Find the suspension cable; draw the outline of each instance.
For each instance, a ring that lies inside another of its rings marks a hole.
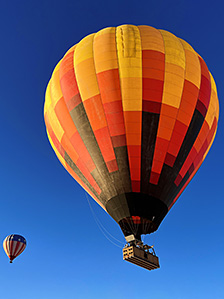
[[[124,248],[123,247],[118,245],[111,240],[106,234],[106,233],[112,238],[123,245],[125,243],[123,242],[122,242],[109,233],[107,229],[105,228],[96,215],[91,205],[88,197],[86,193],[85,193],[88,203],[94,219],[97,225],[103,234],[111,243],[120,248]]]

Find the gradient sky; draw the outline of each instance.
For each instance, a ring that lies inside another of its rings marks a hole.
[[[223,11],[224,5],[218,0],[208,2],[204,1],[181,0],[169,1],[126,1],[54,0],[24,1],[13,0],[1,2],[0,22],[1,28],[1,115],[0,119],[1,137],[1,155],[0,240],[13,233],[22,234],[27,240],[28,245],[24,253],[10,265],[2,248],[0,252],[0,265],[1,299],[40,299],[138,298],[169,299],[224,299],[223,251],[224,245],[224,222],[223,177],[224,157],[223,152],[224,142],[223,138],[224,124],[221,116],[215,141],[204,163],[185,191],[164,220],[157,232],[144,238],[146,242],[155,245],[156,252],[160,259],[161,269],[150,272],[122,260],[122,248],[124,239],[118,225],[90,198],[90,208],[84,191],[63,168],[51,148],[46,135],[43,117],[43,109],[45,89],[54,67],[68,49],[87,35],[109,26],[117,26],[123,24],[148,25],[169,31],[190,43],[206,62],[217,83],[221,114],[224,92],[223,75],[224,61],[223,57],[224,39]],[[119,242],[113,239],[116,245],[110,242],[100,230],[95,220],[96,214],[98,220]]]

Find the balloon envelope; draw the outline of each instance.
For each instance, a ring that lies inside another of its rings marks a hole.
[[[188,43],[166,31],[147,26],[122,25],[116,28],[107,28],[86,37],[68,51],[55,68],[46,91],[44,114],[48,137],[55,152],[62,164],[74,178],[119,224],[125,235],[133,234],[137,237],[155,231],[165,216],[192,178],[204,160],[214,139],[217,127],[219,107],[215,82],[204,61]]]
[[[15,234],[13,234],[6,237],[3,243],[3,247],[5,251],[11,262],[23,252],[26,247],[26,240],[23,236]]]

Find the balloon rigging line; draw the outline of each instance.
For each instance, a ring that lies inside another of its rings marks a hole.
[[[105,233],[106,232],[114,239],[123,244],[123,243],[111,235],[103,226],[98,219],[94,212],[89,200],[87,196],[87,195],[86,193],[86,197],[88,201],[89,206],[93,215],[94,219],[97,224],[97,225],[105,237],[113,244],[120,248],[122,248],[122,247],[113,242]]]
[[[89,200],[87,194],[85,193],[88,203],[94,219],[97,225],[103,234],[111,243],[120,248],[124,248],[123,247],[118,245],[111,240],[105,233],[105,232],[115,240],[120,243],[123,244],[125,244],[110,234],[106,229],[101,223],[95,214],[95,212],[94,212]]]

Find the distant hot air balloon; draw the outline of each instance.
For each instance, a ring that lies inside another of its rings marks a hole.
[[[47,88],[44,113],[48,137],[55,152],[62,164],[73,177],[120,226],[128,241],[140,240],[142,234],[149,234],[157,230],[162,220],[181,194],[203,162],[213,142],[217,128],[219,106],[215,82],[204,61],[187,42],[166,31],[147,26],[122,25],[116,28],[107,28],[86,37],[68,51],[55,68]]]
[[[10,260],[10,263],[23,252],[26,247],[26,240],[23,236],[15,234],[13,234],[6,237],[3,243],[3,247],[6,253]]]

